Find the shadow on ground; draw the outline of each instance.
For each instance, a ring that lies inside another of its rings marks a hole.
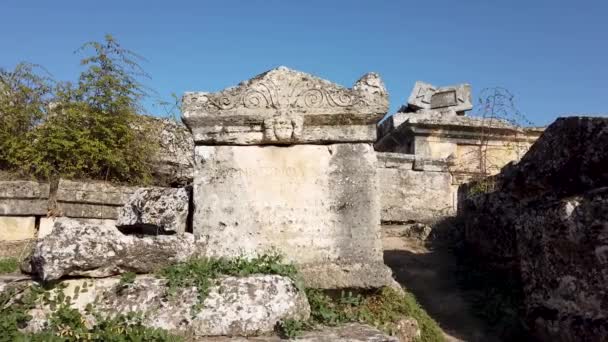
[[[448,341],[468,341],[472,342],[485,341],[501,341],[497,338],[492,336],[487,333],[483,322],[474,315],[464,293],[460,290],[455,274],[457,265],[452,255],[446,250],[439,248],[431,250],[418,241],[396,237],[384,237],[384,261],[393,271],[397,281],[409,291],[414,294],[421,305],[439,324],[444,331]]]

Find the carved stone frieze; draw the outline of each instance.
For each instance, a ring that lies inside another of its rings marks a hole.
[[[365,75],[355,83],[351,90],[311,75],[283,67],[279,67],[262,74],[231,88],[215,93],[198,92],[185,94],[183,98],[184,121],[193,133],[197,144],[234,144],[238,145],[267,144],[293,144],[302,143],[356,141],[372,142],[376,139],[374,126],[388,110],[388,96],[382,81],[377,74],[371,73]]]

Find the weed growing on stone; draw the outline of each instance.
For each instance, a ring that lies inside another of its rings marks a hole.
[[[334,326],[340,324],[350,322],[360,322],[372,325],[390,334],[396,334],[396,323],[403,318],[412,317],[416,319],[421,330],[421,336],[420,341],[431,342],[444,341],[443,335],[437,324],[419,305],[411,293],[402,294],[391,288],[386,287],[366,295],[354,294],[347,292],[343,292],[338,296],[331,296],[320,290],[310,289],[306,291],[311,308],[311,319],[314,324]],[[292,322],[291,327],[295,326]]]
[[[310,322],[306,321],[290,319],[286,319],[281,321],[277,324],[276,331],[281,338],[285,338],[292,339],[301,335],[303,331],[309,330],[313,327]]]
[[[271,274],[283,276],[291,278],[296,284],[300,283],[297,275],[297,271],[294,265],[283,262],[283,257],[277,253],[269,253],[253,258],[248,258],[242,257],[231,259],[222,258],[216,259],[209,258],[193,259],[167,267],[158,272],[158,276],[167,279],[168,295],[173,295],[180,289],[185,288],[196,287],[198,292],[198,306],[192,309],[194,313],[198,312],[204,300],[208,294],[210,287],[214,284],[214,280],[220,276],[237,276],[242,277],[257,274]]]
[[[3,274],[12,273],[18,270],[19,268],[19,263],[17,259],[15,258],[0,258],[0,274]]]
[[[80,312],[70,306],[71,298],[63,293],[63,287],[56,288],[55,295],[51,296],[50,292],[38,286],[32,286],[25,289],[9,289],[0,293],[0,342],[16,341],[21,342],[29,341],[33,342],[52,341],[70,342],[74,341],[121,342],[150,342],[181,341],[180,336],[174,336],[163,330],[144,326],[142,316],[137,313],[131,313],[109,317],[103,317],[95,312],[92,306],[87,307],[87,312],[95,318],[95,324],[91,327],[87,326],[86,321]],[[32,318],[28,312],[35,307],[38,302],[47,305],[52,311],[43,332],[35,333],[26,333],[19,330],[25,327]]]
[[[136,273],[132,272],[126,272],[120,276],[119,286],[126,286],[133,283],[135,281],[136,277]]]

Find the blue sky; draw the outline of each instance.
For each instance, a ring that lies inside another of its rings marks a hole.
[[[364,73],[374,71],[381,75],[390,93],[392,112],[405,102],[416,80],[423,80],[436,85],[446,85],[464,82],[472,83],[475,95],[484,87],[503,86],[515,94],[518,107],[535,124],[547,124],[560,115],[608,113],[608,0],[552,1],[519,0],[503,1],[381,1],[280,0],[216,1],[59,1],[3,0],[0,8],[3,14],[0,23],[0,67],[12,68],[19,60],[42,64],[59,80],[74,80],[80,71],[79,56],[73,53],[83,42],[103,39],[105,32],[114,35],[122,45],[148,58],[143,66],[152,78],[145,83],[167,100],[172,92],[180,95],[185,91],[218,91],[281,64],[310,73],[349,87]],[[148,101],[147,108],[150,113],[160,114],[161,110]]]

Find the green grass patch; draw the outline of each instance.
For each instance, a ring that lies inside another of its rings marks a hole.
[[[109,318],[95,313],[92,307],[87,308],[87,312],[95,317],[96,323],[93,327],[87,327],[84,316],[77,310],[70,306],[71,298],[63,293],[63,288],[59,287],[55,289],[55,295],[39,286],[32,286],[22,290],[13,288],[0,293],[0,342],[22,342],[29,341],[33,342],[52,341],[70,342],[74,341],[119,342],[157,342],[182,341],[181,337],[169,334],[166,330],[147,327],[143,324],[143,315],[134,312]],[[48,321],[42,332],[36,333],[25,333],[19,330],[25,327],[32,318],[29,314],[30,310],[41,304],[48,305],[52,312],[48,317]]]
[[[391,335],[396,333],[396,323],[403,318],[411,317],[417,320],[421,331],[420,341],[429,342],[444,341],[442,332],[435,321],[421,308],[412,294],[406,292],[402,293],[390,288],[386,287],[374,292],[366,294],[354,294],[350,292],[342,292],[338,295],[331,295],[327,292],[314,289],[306,290],[311,309],[311,318],[309,322],[300,322],[288,320],[280,323],[277,329],[281,335],[291,338],[297,336],[303,331],[315,325],[335,326],[351,322],[359,322],[371,325]]]
[[[207,258],[192,259],[184,262],[169,266],[157,272],[157,276],[167,279],[168,295],[174,295],[179,289],[192,287],[196,287],[198,291],[199,306],[202,304],[216,278],[223,276],[237,276],[242,277],[257,274],[271,274],[289,277],[295,282],[297,286],[301,287],[297,271],[294,265],[283,262],[283,257],[277,253],[268,253],[257,257],[251,258],[240,257],[232,259],[222,258],[217,259]],[[200,307],[196,305],[194,312],[198,311]]]
[[[0,274],[14,273],[15,272],[19,269],[19,261],[15,258],[0,258]]]

